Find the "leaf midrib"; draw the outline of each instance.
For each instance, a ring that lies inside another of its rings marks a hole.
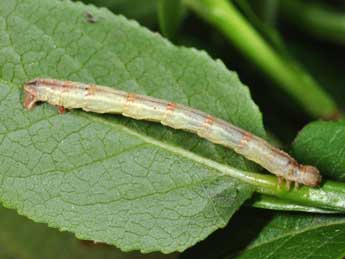
[[[119,128],[130,135],[138,138],[147,143],[165,150],[192,161],[215,171],[219,172],[219,175],[223,175],[235,178],[243,182],[251,184],[255,181],[255,173],[244,171],[215,161],[204,157],[192,152],[174,145],[162,141],[158,141],[151,137],[137,132],[121,124],[115,124],[92,115],[82,111],[81,116],[86,118],[91,121],[95,122],[109,126],[113,128],[115,127]]]

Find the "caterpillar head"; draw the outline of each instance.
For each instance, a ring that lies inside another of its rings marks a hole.
[[[316,186],[320,185],[322,178],[319,171],[316,167],[308,165],[300,165],[298,169],[299,173],[299,182],[307,186],[315,187]]]

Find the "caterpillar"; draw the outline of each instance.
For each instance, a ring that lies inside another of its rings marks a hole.
[[[236,152],[257,163],[278,177],[279,187],[284,179],[289,190],[291,182],[295,182],[296,188],[300,184],[313,187],[318,186],[321,181],[321,176],[318,169],[313,166],[300,164],[287,153],[273,146],[263,139],[249,132],[223,120],[193,108],[180,104],[148,96],[123,91],[108,87],[91,84],[87,84],[76,82],[51,79],[38,78],[24,83],[24,107],[29,110],[33,108],[36,102],[47,102],[58,107],[60,112],[63,112],[65,108],[69,109],[80,108],[88,112],[121,114],[124,116],[139,120],[145,120],[157,122],[169,127],[189,131],[195,133],[199,136],[212,142],[232,149]]]

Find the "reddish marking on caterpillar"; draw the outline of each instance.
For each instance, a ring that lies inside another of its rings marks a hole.
[[[161,121],[162,121],[163,124],[163,121],[167,121],[168,120],[170,115],[173,114],[173,113],[177,107],[177,104],[172,102],[168,102],[166,105],[164,113]]]
[[[130,109],[131,110],[130,106],[134,103],[137,98],[136,94],[132,93],[127,93],[127,96],[126,101],[123,107],[122,114],[129,114]]]
[[[86,96],[90,96],[95,94],[97,90],[97,86],[93,84],[89,86],[86,92]]]
[[[208,126],[212,125],[215,120],[215,118],[213,116],[209,115],[208,114],[203,123],[203,128],[204,126],[206,127],[210,127]]]
[[[65,90],[65,91],[69,89],[73,88],[73,86],[72,82],[67,81],[63,83],[62,86]],[[50,86],[55,86],[53,84]]]
[[[143,119],[151,121],[157,121],[167,126],[193,132],[210,141],[227,147],[255,162],[277,176],[279,185],[285,180],[288,188],[291,182],[299,183],[309,186],[318,186],[321,181],[321,176],[317,168],[313,166],[300,164],[287,153],[276,148],[263,139],[252,134],[232,124],[192,108],[182,105],[171,103],[157,98],[126,92],[112,88],[102,86],[85,84],[76,82],[55,80],[56,79],[44,79],[38,78],[25,83],[24,88],[24,108],[31,109],[37,101],[47,102],[51,104],[65,107],[69,109],[77,108],[81,108],[86,111],[90,111],[100,113],[114,113],[136,119]],[[208,129],[212,129],[212,134],[208,134]],[[94,98],[85,98],[91,94]],[[165,119],[169,113],[169,120]]]
[[[171,112],[175,110],[177,106],[176,103],[170,102],[169,102],[166,107],[166,111],[167,111]]]
[[[199,136],[203,137],[207,139],[210,138],[210,129],[213,124],[215,120],[215,118],[213,116],[209,115],[207,115],[203,121],[201,127],[200,131],[199,132]]]
[[[126,105],[127,105],[134,102],[137,98],[136,94],[130,93],[128,93]]]
[[[66,111],[65,107],[63,106],[57,106],[57,109],[60,114],[64,114]]]
[[[248,132],[245,132],[240,142],[240,148],[244,148],[249,141],[253,138],[252,134]]]

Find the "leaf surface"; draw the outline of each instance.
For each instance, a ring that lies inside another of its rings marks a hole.
[[[212,144],[191,134],[166,128],[158,124],[127,119],[120,116],[99,115],[78,111],[71,111],[61,117],[51,105],[44,104],[29,112],[22,108],[22,85],[24,81],[37,77],[48,77],[114,86],[121,89],[167,99],[192,106],[234,123],[258,135],[264,136],[260,113],[251,99],[247,88],[241,84],[236,74],[227,70],[221,62],[212,60],[207,54],[193,49],[176,47],[161,37],[120,16],[116,16],[106,10],[67,1],[35,0],[5,0],[0,2],[0,111],[1,115],[0,132],[0,199],[6,207],[15,208],[20,213],[38,222],[43,222],[57,228],[75,233],[80,238],[116,245],[123,250],[161,251],[166,253],[183,250],[208,236],[211,232],[226,225],[230,217],[253,192],[252,187],[231,177],[221,169],[231,166],[243,169],[253,169],[254,165],[230,150]],[[89,22],[90,15],[95,22]]]

